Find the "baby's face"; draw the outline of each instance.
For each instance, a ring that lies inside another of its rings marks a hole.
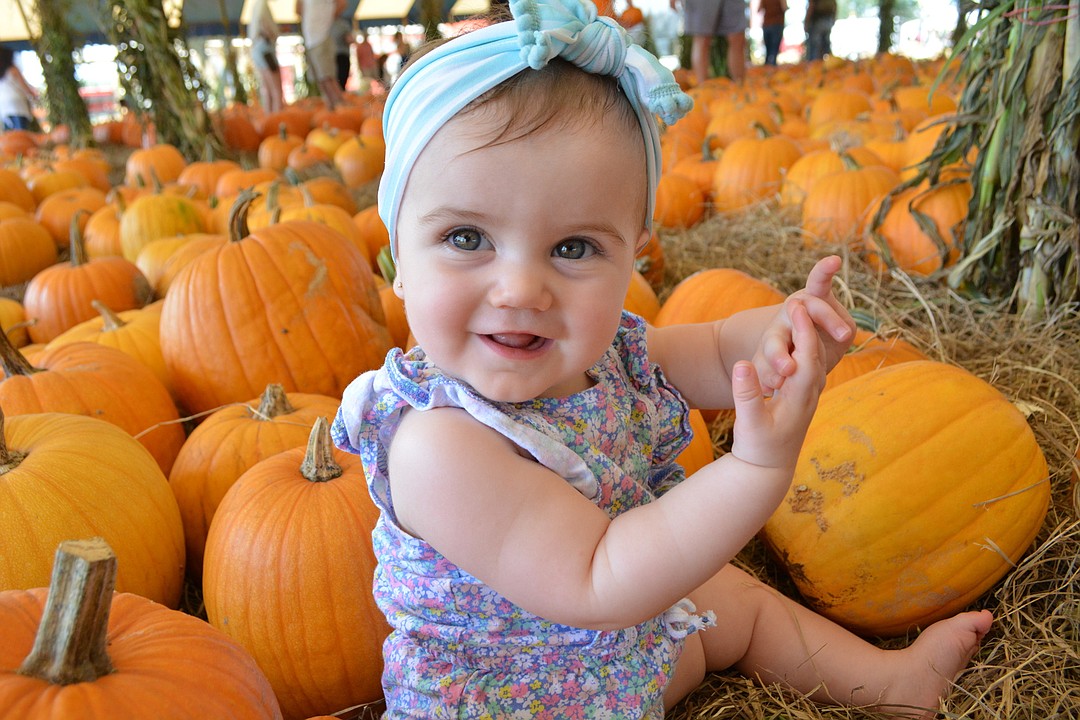
[[[590,387],[586,372],[604,353],[616,333],[637,250],[649,236],[643,226],[646,187],[644,149],[640,137],[590,124],[548,130],[502,144],[489,144],[495,113],[483,111],[454,118],[435,135],[413,167],[402,201],[397,228],[398,270],[411,331],[436,365],[495,401],[522,401],[538,397],[562,397]]]

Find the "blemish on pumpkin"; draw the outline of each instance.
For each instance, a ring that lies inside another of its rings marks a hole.
[[[801,484],[793,488],[792,494],[787,501],[793,513],[803,513],[813,515],[820,531],[824,533],[828,530],[829,525],[822,511],[824,499],[820,492]]]
[[[317,293],[326,282],[328,277],[328,269],[324,259],[315,254],[309,247],[300,243],[291,243],[291,247],[298,249],[304,254],[305,258],[314,269],[314,272],[307,288],[307,293],[309,296]]]
[[[855,426],[847,425],[840,428],[847,432],[850,442],[865,446],[870,456],[876,455],[876,451],[874,447],[872,439],[864,432]]]
[[[865,474],[857,472],[855,461],[848,460],[834,466],[826,468],[821,465],[817,458],[810,458],[817,476],[822,482],[836,482],[841,484],[844,497],[850,496],[857,492],[865,478]]]

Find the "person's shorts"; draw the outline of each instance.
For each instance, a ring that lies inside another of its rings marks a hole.
[[[337,78],[336,53],[333,40],[329,38],[319,44],[306,48],[306,56],[307,62],[316,80],[333,79]]]
[[[260,70],[269,70],[276,73],[279,69],[279,64],[277,58],[274,44],[261,37],[253,41],[251,52],[252,52],[252,62],[255,67]]]
[[[748,26],[746,0],[684,0],[684,34],[692,36],[704,36],[717,37],[744,32]]]

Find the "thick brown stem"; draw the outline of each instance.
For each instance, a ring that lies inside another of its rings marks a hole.
[[[258,418],[264,420],[270,420],[276,417],[292,413],[296,410],[291,404],[282,385],[275,383],[267,384],[261,397],[259,406],[255,412]]]
[[[19,375],[28,376],[40,371],[31,365],[13,344],[5,332],[0,332],[0,365],[3,369],[7,377]]]
[[[79,209],[73,214],[70,225],[69,237],[70,253],[70,262],[72,266],[80,266],[88,263],[88,256],[86,252],[82,229],[79,224],[80,217],[89,212],[84,209]]]
[[[247,224],[247,214],[252,203],[259,194],[250,189],[244,189],[239,193],[230,210],[228,225],[230,242],[239,242],[250,234]]]
[[[326,482],[339,477],[343,474],[343,470],[335,461],[333,457],[333,444],[331,440],[328,423],[325,417],[319,417],[315,422],[309,437],[305,458],[300,469],[301,474],[308,480],[312,482]]]
[[[91,682],[114,671],[107,652],[107,629],[116,576],[117,558],[103,538],[93,538],[88,540],[64,541],[57,550],[49,591],[33,647],[18,670],[19,674],[36,678],[57,685]]]
[[[0,476],[16,468],[22,461],[26,457],[26,453],[10,450],[7,445],[6,440],[5,417],[1,409],[0,412]]]

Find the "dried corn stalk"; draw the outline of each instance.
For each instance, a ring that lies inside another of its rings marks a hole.
[[[1077,71],[1080,13],[1076,7],[1029,0],[998,3],[997,11],[968,34],[981,30],[984,36],[963,59],[966,69],[988,61],[990,53],[999,58],[983,76],[982,86],[970,87],[961,102],[961,109],[984,118],[977,144],[981,149],[973,174],[975,188],[965,240],[965,257],[950,275],[950,285],[998,297],[1011,297],[1019,313],[1035,318],[1045,317],[1080,300],[1077,266],[1080,250],[1077,224],[1080,165],[1076,144],[1080,138],[1080,75]]]
[[[941,135],[935,150],[905,187],[924,181],[937,185],[941,169],[962,159],[972,146],[979,149],[970,177],[974,190],[964,234],[963,257],[947,276],[950,286],[974,298],[992,302],[1008,302],[1020,315],[1040,319],[1075,306],[1080,299],[1080,237],[1076,221],[1080,210],[1080,108],[1080,74],[1077,63],[1080,52],[1080,11],[1075,4],[1045,4],[1039,0],[984,0],[976,5],[982,17],[960,39],[954,59],[958,68],[965,82],[954,125]],[[881,212],[870,225],[875,229],[885,213]]]
[[[218,154],[224,154],[224,146],[204,106],[205,88],[190,59],[180,12],[166,13],[162,0],[109,0],[102,15],[107,18],[106,33],[116,48],[121,81],[127,93],[129,107],[142,119],[153,123],[159,141],[175,145],[188,158],[198,157],[209,142]]]
[[[36,10],[40,34],[30,40],[40,60],[46,85],[46,92],[42,94],[48,119],[52,126],[65,125],[70,129],[70,144],[77,146],[86,146],[93,137],[88,110],[79,92],[79,85],[75,73],[74,47],[71,30],[65,18],[72,0],[37,0],[36,7],[31,8],[28,1],[18,0],[20,11],[25,19],[30,11]]]

